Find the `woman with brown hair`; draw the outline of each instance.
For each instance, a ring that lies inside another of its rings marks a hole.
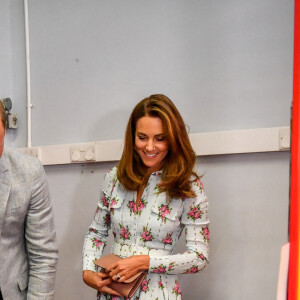
[[[209,234],[207,212],[208,203],[201,181],[193,169],[196,159],[182,117],[173,103],[169,98],[163,95],[157,94],[149,97],[138,103],[131,114],[126,131],[123,153],[119,164],[107,173],[94,219],[85,238],[83,257],[83,278],[86,284],[98,290],[98,299],[122,299],[122,297],[108,286],[113,281],[122,282],[141,271],[146,271],[147,275],[132,299],[181,299],[181,292],[177,275],[183,273],[195,273],[203,269],[207,265]],[[114,240],[111,253],[126,258],[113,264],[106,269],[107,274],[96,272],[94,261],[101,256],[106,243],[109,229],[113,230]],[[174,248],[183,230],[185,230],[187,251],[183,253],[173,254]]]

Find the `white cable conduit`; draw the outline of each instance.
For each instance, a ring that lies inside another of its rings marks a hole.
[[[24,0],[24,4],[25,24],[25,36],[26,56],[26,73],[27,101],[27,147],[31,147],[32,146],[31,135],[31,122],[32,124],[31,117],[31,111],[32,107],[31,98],[31,84],[30,63],[30,55],[29,34],[29,28],[28,7],[28,0]]]
[[[194,151],[198,156],[233,154],[269,152],[286,151],[290,149],[290,127],[274,127],[272,128],[263,128],[225,131],[189,134]],[[123,140],[108,140],[106,141],[97,141],[84,143],[53,145],[19,149],[26,153],[40,159],[44,165],[51,165],[100,162],[111,161],[116,161],[120,159],[123,148]]]

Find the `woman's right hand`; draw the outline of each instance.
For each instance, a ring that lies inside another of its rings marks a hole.
[[[99,291],[117,296],[121,295],[107,286],[112,282],[112,279],[107,277],[107,276],[109,276],[104,273],[98,272],[96,273],[92,271],[88,270],[84,270],[83,273],[83,281],[89,286]]]

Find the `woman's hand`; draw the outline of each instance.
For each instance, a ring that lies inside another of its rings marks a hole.
[[[106,269],[108,275],[115,281],[122,282],[138,273],[139,272],[146,270],[150,269],[149,268],[150,257],[147,255],[135,255],[137,256],[132,256],[118,261],[107,268]],[[117,276],[121,278],[117,280]]]
[[[109,284],[112,282],[112,279],[108,277],[108,275],[104,273],[98,272],[96,273],[92,271],[88,270],[84,270],[83,273],[83,280],[86,284],[95,289],[101,292],[102,292],[118,296],[120,296],[120,294],[115,291],[107,286]]]

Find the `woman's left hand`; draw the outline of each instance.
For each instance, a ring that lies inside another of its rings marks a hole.
[[[135,255],[137,256],[132,256],[118,261],[107,268],[106,269],[108,275],[115,281],[122,282],[138,273],[139,272],[146,270],[150,269],[149,268],[150,257],[147,255]]]

